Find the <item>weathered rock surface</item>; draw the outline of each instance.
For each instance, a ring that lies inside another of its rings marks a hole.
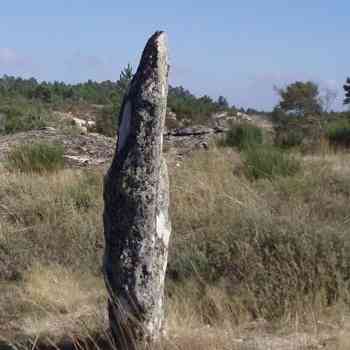
[[[203,126],[192,126],[194,127],[178,128],[174,129],[168,132],[168,135],[177,136],[195,136],[199,135],[212,134],[216,132],[215,129]]]
[[[109,315],[112,333],[118,349],[136,349],[135,338],[139,341],[152,341],[158,338],[162,332],[164,283],[170,232],[170,223],[168,214],[169,190],[166,164],[162,157],[163,132],[166,112],[168,85],[168,61],[166,37],[164,33],[158,31],[150,39],[145,47],[139,67],[124,98],[119,120],[118,139],[115,156],[105,178],[104,195],[105,206],[104,215],[105,250],[104,269],[107,288],[110,294]]]
[[[192,126],[194,127],[180,128],[172,129],[165,134],[165,144],[167,148],[168,153],[170,153],[176,157],[182,157],[189,154],[195,150],[202,149],[208,149],[212,142],[222,137],[227,129],[218,127],[212,128],[207,127],[203,126]]]

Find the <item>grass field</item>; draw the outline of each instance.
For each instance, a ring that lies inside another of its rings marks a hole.
[[[349,326],[350,232],[349,226],[350,166],[350,155],[343,153],[307,156],[294,155],[300,161],[301,169],[293,175],[254,179],[246,176],[247,164],[233,148],[213,148],[208,151],[199,151],[170,169],[171,189],[171,214],[173,223],[166,290],[166,307],[167,337],[162,347],[169,349],[304,349],[321,341],[330,349],[347,349],[347,330]],[[107,326],[105,307],[106,295],[101,274],[101,256],[103,249],[102,220],[102,170],[77,170],[65,169],[50,173],[32,173],[8,172],[5,167],[0,169],[0,337],[13,344],[29,338],[34,342],[54,343],[66,338],[89,337],[103,333]]]

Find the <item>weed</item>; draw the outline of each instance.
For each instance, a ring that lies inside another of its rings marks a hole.
[[[247,148],[257,145],[261,145],[263,142],[263,134],[260,128],[250,124],[244,124],[233,125],[227,133],[225,141],[225,145],[233,147],[233,146],[237,147],[241,150]]]
[[[266,178],[272,178],[278,176],[290,176],[296,174],[301,168],[300,160],[286,152],[272,146],[263,145],[265,146],[248,147],[244,151],[242,157],[245,169],[244,169],[246,176],[253,179]]]
[[[46,172],[56,171],[64,167],[64,149],[62,145],[45,143],[41,142],[42,143],[31,143],[15,146],[9,153],[7,157],[7,168],[13,171],[41,173]]]

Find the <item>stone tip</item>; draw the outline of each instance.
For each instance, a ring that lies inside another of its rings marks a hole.
[[[146,46],[151,45],[149,46],[154,46],[157,42],[158,46],[159,44],[166,45],[167,37],[166,32],[164,31],[156,31],[150,38]]]
[[[165,31],[159,30],[160,31],[156,31],[152,36],[152,37],[155,36],[153,37],[158,37],[162,35],[163,33],[165,36],[166,32]]]
[[[167,78],[168,64],[168,42],[166,33],[163,31],[156,31],[148,40],[142,54],[140,62],[132,83],[131,82],[131,86],[136,80],[140,86],[146,81],[147,81],[151,75],[156,80],[160,79],[162,80]],[[151,72],[154,72],[153,76]]]

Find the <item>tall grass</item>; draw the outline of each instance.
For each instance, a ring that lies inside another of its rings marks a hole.
[[[241,150],[243,149],[263,144],[263,136],[262,129],[256,126],[246,123],[241,124],[233,125],[227,133],[224,143],[227,146],[236,147]]]
[[[14,98],[5,98],[0,101],[0,113],[2,117],[0,121],[0,134],[8,134],[35,129],[47,126],[52,120],[50,112],[48,108],[42,104],[37,102],[32,102],[20,97]]]
[[[242,154],[242,159],[245,167],[244,170],[245,174],[250,178],[256,179],[261,178],[272,178],[278,176],[290,176],[294,175],[301,170],[301,166],[300,162],[296,157],[285,151],[283,151],[275,147],[268,145],[257,147],[249,147],[244,150]]]
[[[52,144],[41,142],[24,144],[16,146],[8,152],[7,161],[7,169],[14,171],[39,173],[56,171],[63,168],[64,164],[64,147],[59,144]]]
[[[173,226],[167,278],[167,321],[170,340],[165,349],[220,348],[232,346],[232,338],[237,329],[254,320],[264,319],[283,324],[295,319],[299,324],[310,322],[315,325],[334,307],[334,319],[339,322],[349,304],[350,239],[348,220],[348,206],[350,194],[350,169],[347,154],[332,155],[329,159],[313,157],[305,158],[301,164],[303,171],[287,176],[249,178],[238,174],[235,168],[242,165],[239,154],[231,148],[221,148],[196,153],[176,167],[170,167],[171,185],[171,213]],[[104,328],[106,324],[104,288],[100,271],[103,247],[102,226],[102,173],[98,171],[65,170],[59,172],[38,174],[26,173],[0,174],[0,274],[1,282],[0,305],[0,337],[6,324],[25,334],[41,335],[85,334],[87,326],[90,333]]]
[[[347,119],[340,119],[338,120],[332,121],[326,125],[326,135],[331,145],[338,147],[346,147],[346,148],[350,147],[350,121]]]
[[[0,269],[0,278],[14,280],[22,279],[28,269],[34,264],[41,264],[45,266],[52,263],[82,271],[89,271],[95,274],[100,274],[102,239],[101,215],[102,207],[102,177],[100,173],[93,171],[84,172],[65,170],[59,173],[45,174],[16,174],[9,176],[5,174],[1,176],[0,187],[0,222],[4,225],[1,226],[0,245],[1,262]]]
[[[275,177],[273,181],[260,178],[255,183],[236,176],[230,158],[232,154],[214,152],[210,154],[198,154],[180,169],[176,169],[176,174],[173,178],[173,212],[174,234],[168,273],[174,279],[180,281],[193,280],[199,283],[193,298],[195,307],[207,300],[207,286],[219,286],[227,296],[226,302],[238,321],[240,316],[261,317],[275,320],[298,310],[306,317],[305,310],[312,308],[319,310],[338,302],[348,302],[350,257],[349,229],[346,223],[347,212],[346,208],[350,193],[349,183],[343,174],[319,163],[310,165],[303,164],[304,172],[295,177]]]
[[[275,139],[274,141],[275,145],[281,148],[286,149],[301,147],[304,141],[305,137],[303,130],[301,128],[297,128],[292,126],[281,126],[275,128]]]

